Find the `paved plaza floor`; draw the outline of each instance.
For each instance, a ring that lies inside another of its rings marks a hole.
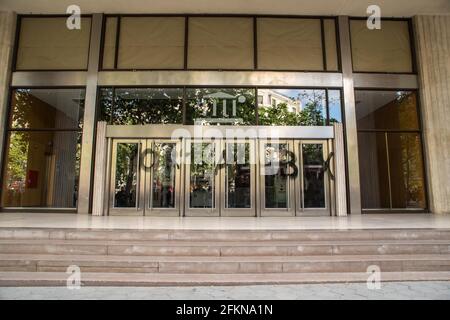
[[[450,300],[450,282],[442,281],[431,282],[390,282],[382,283],[380,289],[368,289],[366,283],[328,284],[279,285],[237,286],[175,287],[82,287],[78,289],[68,289],[64,287],[0,287],[0,299],[112,299],[125,300],[129,299],[166,300],[195,300],[200,299],[209,300],[220,299],[265,300],[276,299],[289,300],[293,299],[322,300],[326,299],[339,300],[346,299],[350,300],[397,299],[429,299]]]

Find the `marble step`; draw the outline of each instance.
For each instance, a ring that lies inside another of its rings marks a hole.
[[[83,240],[172,240],[195,241],[253,241],[276,240],[310,241],[331,240],[450,240],[450,229],[377,229],[363,230],[359,229],[343,230],[213,230],[181,230],[173,229],[169,230],[159,229],[126,229],[98,229],[46,228],[8,228],[2,227],[0,230],[0,239],[38,239]]]
[[[357,282],[366,283],[368,276],[365,272],[351,273],[353,272],[337,272],[335,273],[275,273],[253,274],[192,274],[188,276],[184,274],[138,273],[83,273],[81,281],[81,286],[188,286],[233,285],[272,284],[328,283],[340,283]],[[0,286],[67,286],[67,274],[63,272],[0,272]],[[396,281],[450,281],[450,272],[446,271],[444,272],[382,272],[382,286],[383,282]]]
[[[5,254],[0,254],[0,272],[16,272],[20,271],[35,272],[63,272],[67,270],[68,266],[75,265],[81,268],[82,273],[86,272],[115,273],[166,273],[209,274],[221,273],[225,274],[246,273],[250,274],[259,273],[274,273],[361,272],[365,272],[369,266],[377,265],[384,272],[417,271],[450,271],[450,254],[444,255],[399,255],[321,256],[295,256],[279,257],[273,256],[239,257],[216,257],[194,256],[190,257],[150,256],[142,257],[138,256],[76,255],[71,256],[53,255]]]
[[[284,256],[319,255],[357,255],[372,254],[376,255],[393,254],[450,254],[450,241],[436,240],[395,240],[383,241],[379,240],[317,241],[238,241],[231,242],[225,241],[214,242],[200,241],[131,241],[127,240],[117,241],[89,240],[36,240],[30,239],[10,240],[0,240],[0,254],[49,254],[72,255],[107,255],[150,256],[154,255],[181,256],[257,256],[265,255]]]

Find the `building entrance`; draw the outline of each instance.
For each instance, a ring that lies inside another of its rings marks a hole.
[[[211,138],[170,138],[126,138],[112,138],[109,150],[110,163],[108,213],[112,215],[194,216],[241,216],[245,217],[266,216],[330,215],[332,208],[331,201],[333,172],[332,161],[331,139],[287,139],[251,138],[241,139]]]

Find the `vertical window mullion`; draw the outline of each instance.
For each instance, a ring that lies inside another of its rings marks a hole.
[[[183,90],[182,109],[182,122],[185,126],[187,123],[187,109],[186,102],[187,104],[186,98],[187,100],[186,91],[186,86],[183,86]]]
[[[322,52],[323,60],[323,70],[326,71],[327,69],[327,59],[326,52],[325,35],[324,26],[324,22],[323,18],[320,19],[321,35]]]
[[[326,109],[326,123],[324,124],[329,125],[330,125],[330,120],[329,103],[329,98],[328,89],[325,89],[325,98],[326,102],[325,100],[326,106],[325,105]]]
[[[259,112],[258,91],[258,87],[256,87],[254,88],[255,92],[255,125],[259,125]]]
[[[187,70],[188,68],[188,45],[189,27],[189,16],[186,16],[185,19],[185,30],[184,49],[184,70]]]
[[[119,50],[120,40],[120,32],[121,16],[117,16],[116,34],[115,47],[114,65],[114,69],[117,69],[118,63]]]
[[[254,70],[257,70],[258,68],[258,54],[257,49],[258,51],[257,40],[257,18],[255,17],[253,17],[253,41],[254,59]]]
[[[385,145],[386,151],[387,165],[388,177],[389,195],[389,202],[390,208],[392,211],[392,190],[391,177],[390,162],[389,149],[388,136],[388,132],[386,131],[384,132],[385,138]]]

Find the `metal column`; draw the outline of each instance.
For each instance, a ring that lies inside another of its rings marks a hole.
[[[348,186],[350,210],[350,214],[361,214],[361,200],[360,187],[359,166],[358,151],[357,130],[355,105],[354,86],[350,39],[349,20],[348,16],[339,16],[338,20],[339,26],[340,51],[343,79],[343,90],[344,110],[345,122],[346,144],[346,148],[348,167]]]
[[[93,14],[92,19],[88,69],[86,83],[86,93],[83,126],[82,146],[78,198],[78,213],[88,214],[90,210],[90,202],[91,186],[92,168],[94,163],[93,154],[93,150],[95,130],[96,101],[97,97],[97,92],[98,74],[100,54],[101,37],[103,14]]]

